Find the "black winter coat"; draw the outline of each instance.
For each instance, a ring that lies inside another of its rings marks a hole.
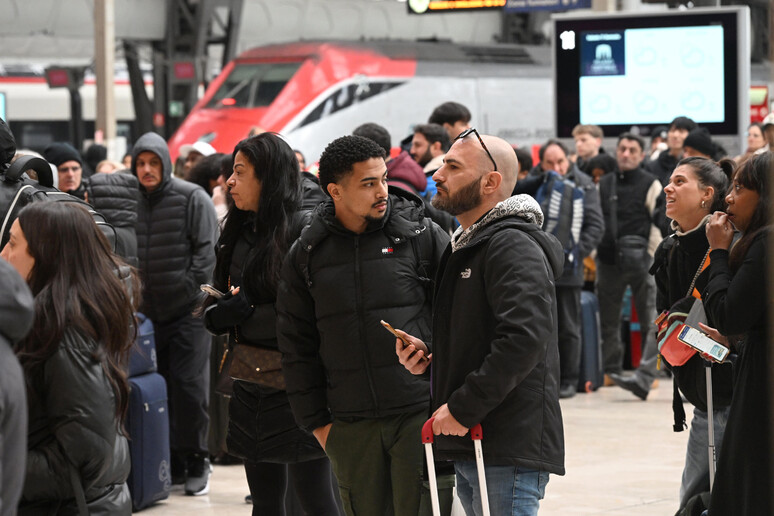
[[[603,175],[599,182],[600,198],[604,216],[605,231],[602,240],[598,246],[598,258],[600,262],[610,265],[615,265],[617,260],[616,253],[616,242],[619,237],[630,235],[637,235],[646,239],[650,238],[653,213],[647,206],[646,201],[648,194],[656,179],[653,175],[647,172],[641,166],[635,169],[623,172],[617,171]],[[617,208],[616,212],[617,224],[617,234],[613,234],[612,213],[612,191],[614,182],[617,196]]]
[[[197,185],[172,177],[172,167],[166,142],[156,133],[147,133],[138,139],[133,148],[132,172],[136,175],[136,158],[141,152],[150,151],[160,157],[163,165],[162,183],[150,193],[141,185],[136,231],[138,244],[138,255],[143,287],[143,300],[140,310],[155,322],[167,322],[181,317],[190,312],[199,298],[201,284],[209,282],[215,262],[214,252],[217,235],[217,221],[213,204],[208,194]]]
[[[0,303],[0,438],[2,442],[0,449],[0,516],[15,516],[17,505],[22,493],[24,479],[22,473],[25,469],[27,450],[27,404],[24,375],[18,360],[13,351],[12,346],[21,341],[32,327],[34,316],[34,303],[32,294],[24,281],[8,262],[0,258]]]
[[[769,502],[772,483],[770,471],[771,448],[770,443],[772,426],[768,392],[771,380],[769,366],[771,344],[767,336],[767,313],[770,297],[767,293],[767,238],[771,237],[764,232],[755,238],[748,250],[738,270],[733,274],[728,267],[728,252],[720,249],[711,251],[710,277],[702,295],[707,313],[722,335],[745,335],[739,346],[739,355],[734,365],[734,383],[731,407],[718,462],[717,474],[711,495],[710,516],[748,516],[769,514]]]
[[[324,452],[312,434],[299,428],[291,411],[286,392],[268,387],[236,380],[234,384],[234,391],[229,404],[229,420],[227,443],[229,453],[252,462],[296,463],[325,457]],[[205,323],[210,332],[216,334],[229,333],[229,345],[232,349],[236,343],[277,350],[275,298],[269,286],[263,285],[255,292],[249,291],[248,302],[251,306],[249,311],[236,326],[220,326],[211,315],[214,309],[208,310]],[[243,270],[248,259],[254,251],[259,238],[249,220],[243,226],[235,245],[227,268],[228,276],[221,273],[222,269],[219,262],[215,275],[214,286],[222,291],[227,291],[229,286],[238,287],[248,296],[243,279]],[[294,236],[299,235],[303,222],[303,215],[298,213]]]
[[[336,219],[333,201],[329,199],[314,212],[311,223],[293,246],[285,262],[277,301],[279,346],[283,354],[283,365],[289,397],[296,419],[302,427],[311,430],[328,424],[333,420],[383,417],[426,409],[429,402],[429,383],[426,377],[412,375],[399,362],[395,352],[395,338],[380,325],[380,318],[426,341],[430,340],[431,312],[431,279],[449,236],[424,215],[421,199],[391,186],[387,212],[383,219],[372,222],[364,233],[356,234],[344,228]]]
[[[432,411],[446,403],[452,415],[467,428],[482,423],[484,461],[491,465],[515,465],[564,475],[564,449],[563,426],[558,398],[559,362],[557,343],[557,312],[554,285],[563,268],[563,250],[557,239],[517,216],[512,215],[493,221],[481,229],[466,246],[453,252],[449,246],[443,256],[436,281],[433,328],[434,352],[432,367],[433,389]],[[440,436],[436,436],[437,460],[474,460],[473,447],[469,437]]]
[[[137,240],[135,231],[139,194],[137,178],[129,173],[117,172],[110,174],[99,173],[92,176],[85,182],[88,195],[88,201],[114,228],[116,232],[116,254],[120,256],[133,266],[137,266]]]
[[[120,424],[115,415],[115,398],[109,381],[99,361],[92,358],[99,344],[71,330],[67,330],[58,350],[28,378],[29,420],[27,467],[22,499],[19,509],[19,515],[40,514],[77,514],[74,491],[71,483],[69,465],[74,464],[84,488],[86,501],[91,515],[131,515],[131,501],[126,481],[130,468],[127,439],[118,432]]]
[[[705,225],[681,236],[673,235],[662,241],[656,252],[653,269],[657,289],[656,306],[657,313],[670,309],[676,302],[685,297],[692,281],[709,247],[705,232]],[[706,374],[705,361],[697,353],[683,366],[670,366],[681,391],[688,401],[702,411],[707,412]],[[730,363],[712,365],[713,393],[713,407],[716,411],[730,405],[732,389],[732,370]],[[701,293],[709,279],[709,269],[705,269],[696,280],[695,288]],[[714,321],[708,315],[708,326],[714,327]]]
[[[647,170],[661,182],[662,186],[666,186],[669,182],[672,173],[676,167],[679,160],[670,154],[668,150],[666,151],[662,151],[655,160],[648,162],[646,166]]]

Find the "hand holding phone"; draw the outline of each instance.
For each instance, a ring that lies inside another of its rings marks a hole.
[[[205,293],[217,299],[223,298],[226,294],[218,290],[209,284],[200,284],[200,290]]]
[[[723,362],[729,353],[729,349],[720,343],[712,339],[700,331],[687,325],[685,325],[678,335],[678,339],[682,342],[695,349],[704,355],[708,355],[713,360],[718,363]]]
[[[421,360],[426,360],[429,353],[429,351],[425,345],[421,342],[415,343],[410,343],[406,341],[403,337],[401,337],[391,325],[383,320],[379,322],[402,343],[404,348],[410,345],[414,345],[415,348],[422,351],[424,355]]]

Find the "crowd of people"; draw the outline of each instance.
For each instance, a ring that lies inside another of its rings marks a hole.
[[[275,133],[254,133],[224,154],[202,141],[183,146],[175,164],[164,139],[152,132],[139,137],[124,163],[108,162],[100,151],[82,154],[67,143],[53,143],[41,153],[54,169],[58,187],[89,204],[117,229],[114,250],[81,203],[39,202],[23,208],[0,255],[0,280],[7,294],[0,302],[0,416],[0,439],[11,443],[0,456],[0,514],[131,513],[125,417],[129,389],[125,367],[135,334],[134,313],[140,311],[153,321],[159,370],[168,386],[172,483],[192,496],[208,493],[213,460],[238,460],[244,464],[254,514],[283,515],[289,488],[307,514],[431,514],[426,467],[438,471],[442,512],[450,515],[453,485],[467,515],[482,514],[470,429],[480,423],[484,432],[483,455],[492,514],[536,515],[551,475],[564,475],[564,428],[559,400],[583,391],[582,290],[598,296],[604,387],[618,386],[645,401],[661,375],[674,377],[674,429],[685,429],[684,400],[694,406],[677,511],[708,505],[710,515],[767,514],[769,477],[766,267],[774,114],[748,129],[748,149],[732,160],[705,129],[683,115],[653,131],[650,142],[632,132],[621,133],[608,153],[601,127],[580,124],[573,131],[574,148],[551,138],[534,154],[471,127],[472,113],[458,102],[444,102],[396,148],[387,129],[369,121],[332,140],[314,165]],[[670,364],[658,318],[694,307],[704,308],[697,328],[731,351],[721,364],[698,352]],[[641,324],[642,357],[634,372],[624,371],[621,313],[628,290]],[[430,416],[435,439],[435,464],[426,464],[418,435]],[[14,160],[13,136],[0,122],[0,173]],[[711,487],[708,424],[712,423],[718,452],[717,477]],[[213,336],[226,338],[222,360],[211,364]],[[226,419],[210,418],[214,407],[228,404]],[[706,391],[707,368],[712,372],[712,413]],[[19,470],[26,463],[26,475],[12,478],[2,472]]]

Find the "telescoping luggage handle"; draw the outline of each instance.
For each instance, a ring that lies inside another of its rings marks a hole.
[[[432,445],[434,441],[434,436],[432,426],[435,418],[431,418],[423,425],[422,432],[422,439],[425,449],[430,486],[432,510],[434,516],[441,516],[437,482],[434,464]],[[470,429],[470,436],[473,441],[479,482],[482,508],[482,514],[486,516],[490,515],[483,458],[482,446],[481,442],[483,437],[481,424],[478,424]]]

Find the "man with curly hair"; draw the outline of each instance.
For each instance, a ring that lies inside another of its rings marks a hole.
[[[277,332],[289,400],[298,424],[315,435],[331,460],[347,514],[419,514],[424,461],[419,436],[430,406],[429,375],[411,375],[399,362],[394,349],[394,338],[379,324],[382,319],[430,342],[432,282],[440,256],[449,239],[424,213],[422,201],[398,188],[388,187],[384,150],[372,140],[358,136],[343,136],[329,144],[319,160],[319,180],[328,197],[314,212],[311,220],[289,252],[284,265],[277,300]]]

